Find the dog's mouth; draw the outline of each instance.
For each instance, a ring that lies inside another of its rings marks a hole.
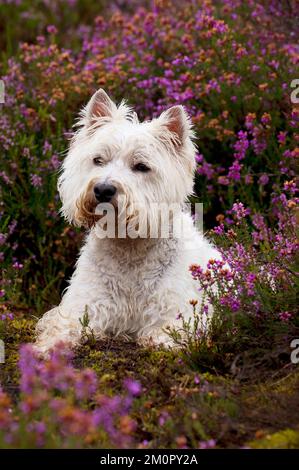
[[[137,206],[129,204],[127,198],[124,196],[119,195],[108,202],[98,202],[94,196],[93,191],[88,191],[79,198],[76,204],[77,208],[76,218],[77,224],[89,229],[96,226],[107,234],[111,232],[113,238],[122,238],[130,236],[131,232],[139,232],[140,226],[145,216],[146,208],[142,205],[142,210]],[[145,233],[144,237],[149,236],[149,233]]]
[[[80,225],[82,225],[88,228],[90,228],[97,222],[98,218],[98,217],[95,213],[95,211],[97,204],[94,198],[89,197],[91,198],[85,197],[87,198],[80,198],[77,202],[76,204],[77,208],[76,219]]]
[[[80,225],[90,228],[95,225],[105,217],[112,213],[116,221],[119,213],[117,198],[113,198],[110,202],[101,202],[99,203],[91,192],[90,192],[78,199],[76,206],[77,208],[76,219]]]

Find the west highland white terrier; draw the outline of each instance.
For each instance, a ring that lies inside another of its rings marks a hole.
[[[60,341],[73,347],[79,344],[82,333],[81,319],[87,312],[92,330],[97,337],[122,336],[139,341],[149,340],[155,343],[172,344],[165,330],[167,326],[173,327],[178,324],[177,317],[179,313],[186,319],[191,318],[193,309],[189,301],[193,299],[200,301],[201,294],[189,270],[190,265],[196,263],[205,268],[209,259],[220,259],[219,253],[195,228],[191,214],[186,211],[185,204],[188,196],[192,194],[196,152],[190,120],[182,106],[174,106],[162,113],[159,117],[147,122],[139,122],[136,113],[123,101],[118,107],[103,90],[98,90],[81,113],[77,131],[72,139],[68,153],[63,163],[58,187],[62,202],[62,213],[69,222],[89,229],[71,280],[59,306],[47,312],[38,322],[36,347],[44,354]]]

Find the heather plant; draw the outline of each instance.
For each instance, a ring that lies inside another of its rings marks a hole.
[[[19,41],[34,41],[37,35],[41,35],[45,32],[47,27],[54,24],[62,32],[61,36],[62,42],[67,41],[69,45],[74,46],[79,45],[78,38],[78,32],[85,29],[88,30],[90,24],[99,13],[99,11],[107,11],[110,13],[120,6],[128,11],[132,11],[132,8],[136,8],[137,1],[124,2],[120,1],[111,2],[104,0],[95,2],[88,0],[35,0],[34,2],[26,0],[2,0],[0,3],[0,17],[3,28],[3,32],[0,39],[0,49],[8,52],[11,56],[17,48]]]
[[[104,86],[117,101],[126,96],[142,118],[147,118],[176,103],[184,104],[191,116],[198,139],[196,196],[204,205],[206,227],[213,227],[216,217],[239,200],[256,212],[261,212],[275,224],[275,216],[269,206],[273,189],[278,197],[285,182],[295,177],[295,161],[298,156],[296,127],[298,119],[298,108],[290,103],[290,84],[295,75],[298,56],[295,41],[296,30],[292,21],[292,3],[288,2],[241,2],[233,0],[228,2],[179,2],[158,1],[132,10],[125,1],[119,10],[117,2],[108,9],[86,5],[88,28],[80,27],[78,9],[73,8],[67,24],[63,23],[64,14],[58,14],[58,6],[69,10],[70,2],[38,2],[35,11],[45,7],[43,28],[33,36],[2,58],[1,71],[5,86],[5,104],[1,105],[1,144],[3,156],[0,173],[2,181],[1,254],[4,267],[3,289],[7,300],[18,306],[32,306],[40,312],[56,302],[72,270],[79,234],[71,228],[66,228],[59,215],[59,200],[56,190],[57,174],[75,113],[97,87]],[[14,2],[15,14],[21,18],[28,2]],[[6,2],[2,6],[5,15],[9,15]],[[68,34],[76,39],[68,43]],[[12,32],[6,31],[6,37],[14,36]],[[274,26],[265,30],[263,24]],[[285,26],[280,25],[283,16]]]
[[[276,204],[278,227],[271,228],[260,214],[250,214],[250,210],[245,208],[242,203],[235,203],[226,217],[220,217],[218,226],[213,229],[212,234],[223,256],[223,260],[210,260],[206,271],[196,264],[190,267],[192,275],[198,282],[199,288],[203,293],[203,301],[201,305],[191,300],[195,317],[187,321],[183,319],[181,327],[169,333],[176,343],[183,347],[183,355],[191,365],[210,368],[225,365],[225,354],[245,354],[251,349],[253,354],[262,356],[276,349],[280,352],[279,346],[283,343],[287,352],[290,340],[299,327],[297,306],[298,296],[298,237],[296,229],[295,192],[294,181],[289,181],[284,186],[285,191],[278,198],[274,196],[272,202]],[[203,328],[202,318],[210,313],[212,306],[214,315],[209,317],[208,326]]]
[[[124,383],[125,393],[111,397],[98,393],[98,380],[94,370],[88,369],[76,370],[70,363],[70,356],[61,347],[52,353],[48,359],[44,361],[37,357],[31,346],[26,345],[21,348],[19,364],[20,374],[20,398],[17,405],[12,402],[10,398],[4,391],[0,389],[0,448],[46,448],[115,447],[122,448],[132,445],[132,435],[135,429],[135,424],[129,415],[130,410],[134,396],[140,395],[141,390],[140,384],[132,379],[127,378]]]

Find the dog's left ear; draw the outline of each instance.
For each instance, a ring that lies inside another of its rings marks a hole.
[[[174,146],[178,149],[183,145],[188,137],[192,137],[191,123],[190,119],[185,110],[183,106],[179,105],[170,108],[162,113],[158,119],[158,121],[163,130],[164,127],[167,131],[165,138],[170,138]],[[161,136],[163,137],[163,132]]]
[[[99,89],[92,97],[86,106],[84,110],[84,119],[86,127],[91,127],[98,124],[100,125],[106,121],[112,119],[113,113],[117,111],[117,107],[115,103],[114,103],[103,89]]]

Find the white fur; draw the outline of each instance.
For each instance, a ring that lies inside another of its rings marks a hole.
[[[63,164],[58,186],[63,205],[61,211],[69,222],[90,227],[72,278],[59,306],[46,313],[37,324],[37,348],[42,352],[46,352],[58,342],[63,341],[73,346],[79,343],[82,329],[79,319],[87,308],[91,327],[97,336],[121,335],[139,340],[151,338],[154,342],[168,344],[170,339],[163,331],[167,325],[172,326],[177,324],[176,318],[179,312],[188,318],[193,314],[189,299],[201,300],[198,285],[189,272],[189,266],[195,263],[205,267],[209,259],[221,256],[195,228],[191,216],[183,211],[184,202],[192,192],[195,163],[195,148],[192,142],[193,135],[189,119],[182,106],[177,106],[165,111],[160,117],[149,122],[139,123],[136,114],[123,102],[118,108],[102,90],[98,90],[80,116],[79,129],[72,140],[68,154]],[[100,222],[93,220],[91,213],[96,207],[93,197],[93,184],[106,182],[117,186],[117,196],[114,203],[120,212],[127,208],[131,222],[138,213],[137,208],[142,207],[143,218],[139,223],[158,224],[156,203],[178,204],[183,208],[173,215],[175,220],[184,220],[184,237],[121,239],[102,239],[97,235]],[[151,170],[145,174],[131,170],[137,162],[147,163]],[[99,155],[103,159],[103,166],[96,166],[92,159]]]

